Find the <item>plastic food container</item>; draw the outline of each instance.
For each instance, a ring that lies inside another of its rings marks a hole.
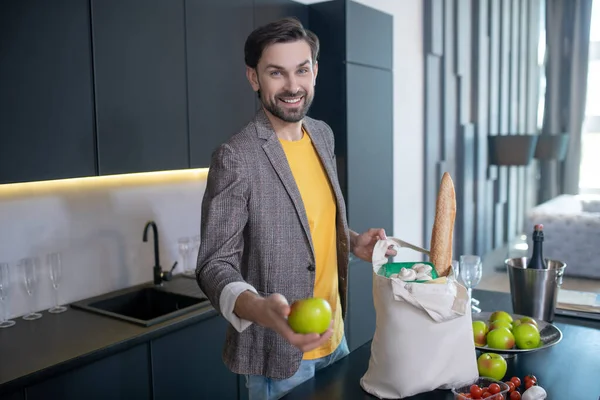
[[[402,269],[406,268],[411,269],[414,265],[419,264],[424,264],[428,265],[432,267],[431,274],[433,279],[437,279],[438,275],[434,267],[433,263],[429,262],[399,262],[395,263],[387,263],[382,265],[377,274],[389,278],[393,274],[397,274]],[[425,280],[417,280],[415,281],[410,281],[413,282],[419,283],[426,282]]]
[[[500,387],[500,392],[496,394],[493,394],[488,397],[485,397],[485,399],[490,400],[499,400],[508,398],[509,387],[506,383],[489,378],[485,377],[479,377],[478,379],[470,384],[457,388],[453,388],[452,391],[455,400],[460,400],[471,399],[472,397],[466,395],[470,393],[470,389],[471,385],[476,384],[480,387],[488,387],[494,383],[498,384]]]

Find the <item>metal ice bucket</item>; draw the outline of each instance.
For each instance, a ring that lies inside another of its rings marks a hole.
[[[548,269],[527,269],[528,257],[521,257],[519,258],[510,258],[505,261],[509,277],[511,296],[514,313],[529,316],[542,321],[552,322],[554,318],[557,300],[558,292],[561,285],[566,263],[557,260],[545,259]]]

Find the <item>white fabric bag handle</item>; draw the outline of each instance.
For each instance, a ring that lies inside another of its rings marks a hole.
[[[378,240],[374,247],[372,258],[373,269],[376,275],[377,274],[382,265],[386,264],[388,262],[388,258],[386,254],[388,247],[393,246],[402,247],[402,241],[393,237],[389,237],[384,240]]]

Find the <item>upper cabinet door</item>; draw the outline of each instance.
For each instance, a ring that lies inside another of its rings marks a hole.
[[[184,10],[184,0],[92,0],[92,23],[96,90],[99,174],[109,174],[189,168],[187,119]]]
[[[392,69],[393,65],[393,17],[390,15],[377,10],[354,1],[348,1],[346,13],[346,31],[347,61],[353,63],[387,69]]]
[[[7,183],[87,176],[96,174],[92,84],[91,49],[88,0],[66,0],[59,2],[40,0],[2,0],[0,4],[0,184]]]
[[[393,71],[353,64],[347,64],[347,130],[348,216],[349,224],[358,232],[363,232],[373,226],[384,228],[386,232],[393,232],[393,138]],[[373,193],[377,193],[376,198],[373,198]]]
[[[255,111],[255,95],[247,79],[244,58],[244,45],[247,37],[253,29],[253,0],[186,0],[186,34],[188,66],[190,157],[192,167],[209,167],[212,153],[220,144],[239,131],[253,118]]]

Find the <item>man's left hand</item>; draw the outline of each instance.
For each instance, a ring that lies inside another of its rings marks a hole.
[[[387,237],[384,229],[378,228],[379,229],[373,228],[361,234],[356,234],[351,238],[352,244],[352,253],[357,257],[367,262],[372,262],[372,257],[374,246],[378,240],[385,240]],[[396,256],[396,251],[390,246],[386,252],[386,257]]]

